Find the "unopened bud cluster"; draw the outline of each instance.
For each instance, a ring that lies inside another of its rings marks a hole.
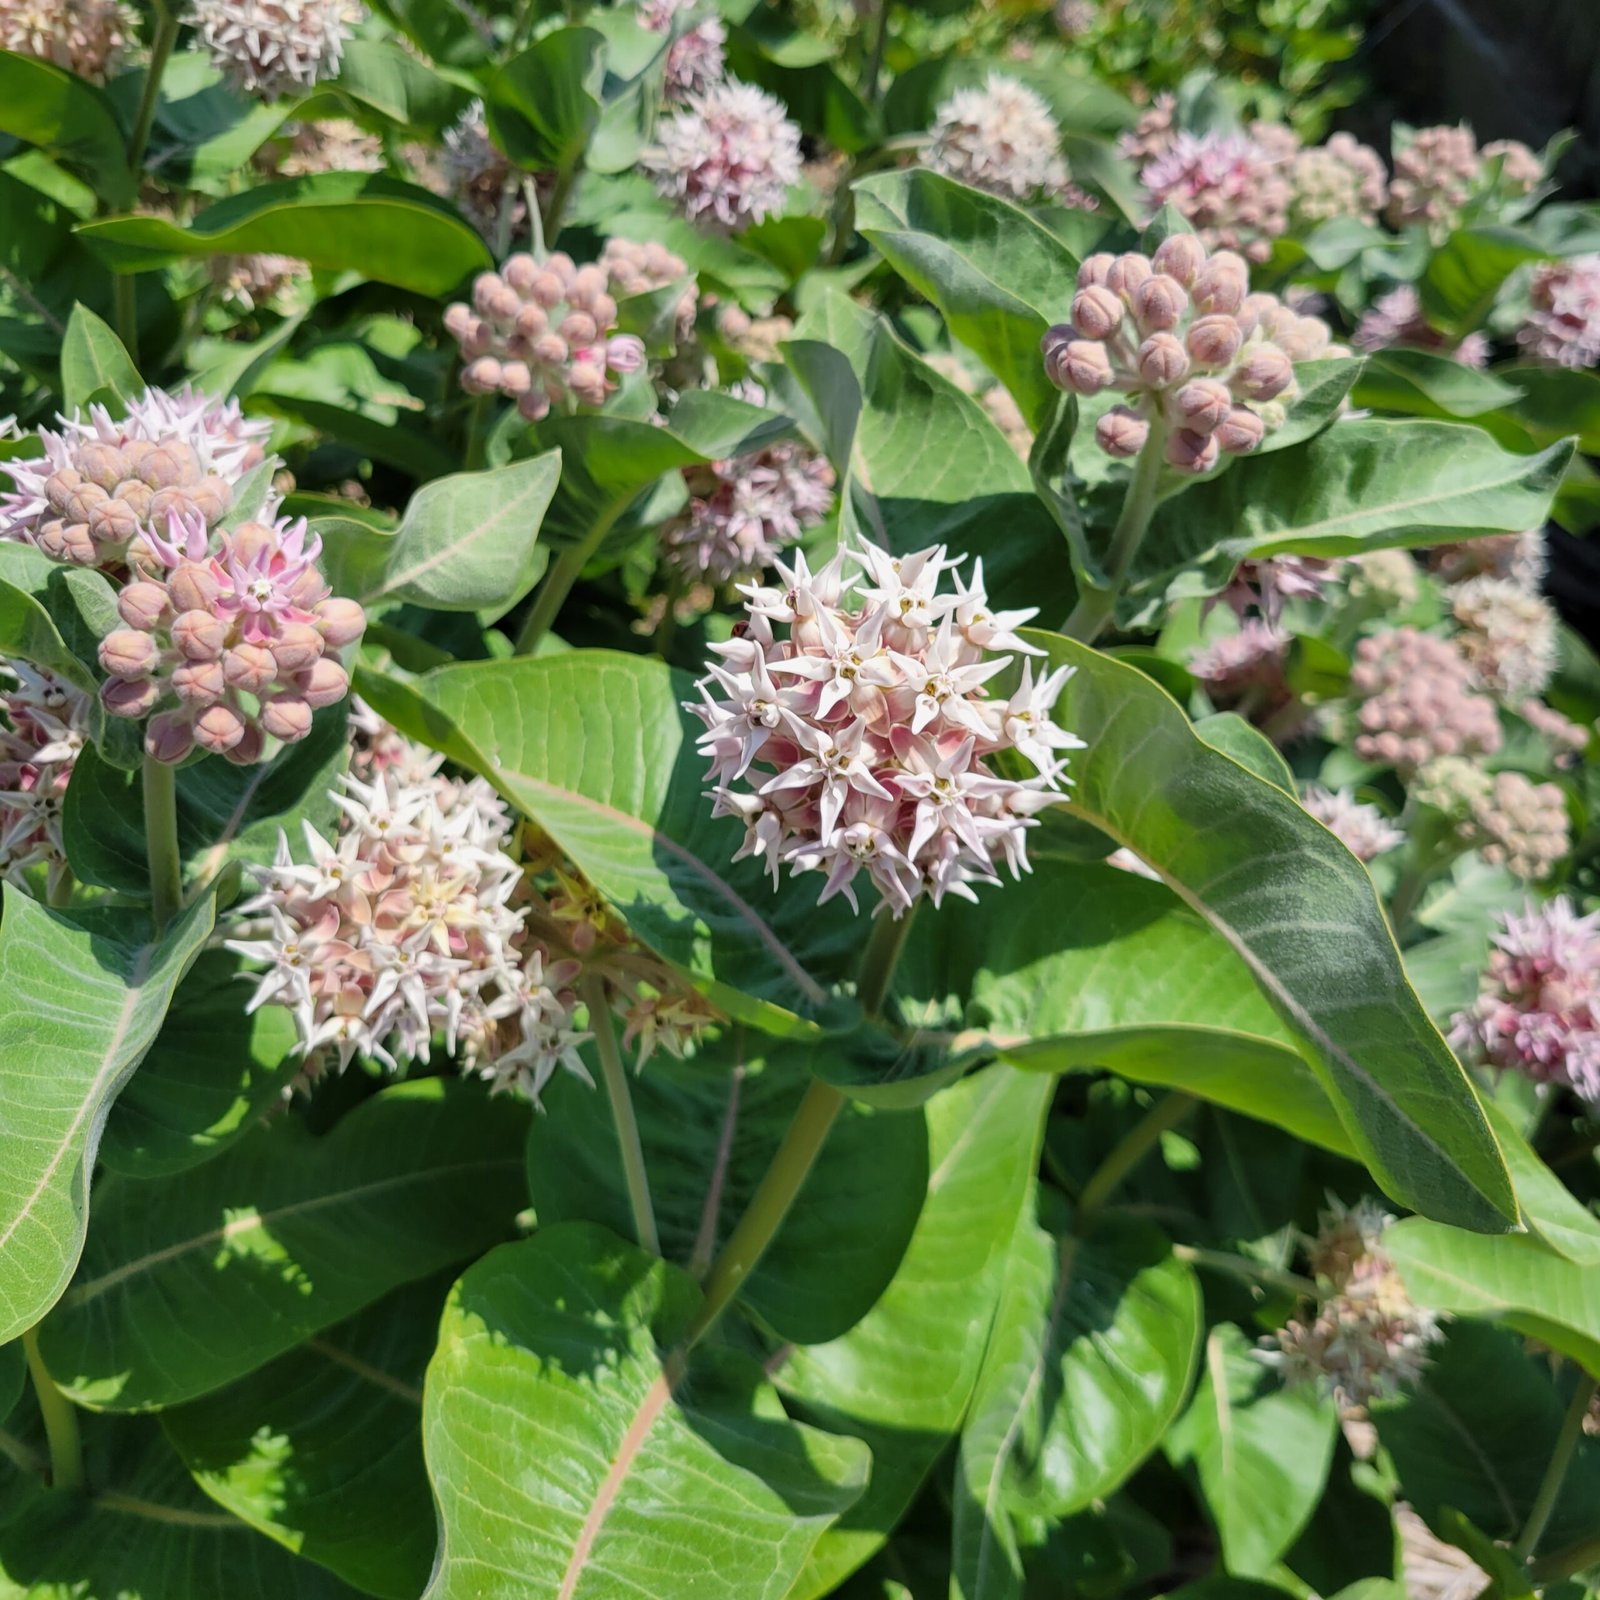
[[[25,889],[28,870],[44,864],[52,888],[66,877],[66,859],[62,836],[62,805],[77,757],[86,740],[91,701],[81,690],[25,663],[0,659],[0,878]]]
[[[1222,453],[1243,454],[1255,449],[1295,396],[1295,363],[1331,354],[1329,329],[1319,318],[1297,314],[1272,295],[1250,293],[1247,263],[1228,250],[1209,255],[1194,235],[1168,237],[1150,258],[1137,254],[1091,256],[1081,266],[1069,323],[1051,328],[1042,341],[1047,375],[1057,386],[1087,397],[1112,389],[1128,397],[1099,418],[1094,435],[1101,448],[1118,459],[1138,455],[1157,423],[1163,432],[1165,461],[1179,470],[1198,473],[1215,466]]]
[[[1480,149],[1470,128],[1463,125],[1419,128],[1407,143],[1396,150],[1387,213],[1389,223],[1398,228],[1421,226],[1438,242],[1458,226],[1469,207],[1486,200],[1513,200],[1530,194],[1544,175],[1537,155],[1517,141],[1496,141]]]
[[[1221,635],[1192,653],[1187,664],[1192,676],[1219,708],[1236,710],[1260,721],[1287,707],[1294,697],[1286,679],[1291,636],[1277,624],[1253,615],[1244,619],[1235,633]]]
[[[261,760],[269,737],[291,744],[308,735],[314,710],[337,703],[348,694],[349,678],[334,652],[358,639],[366,624],[362,608],[353,600],[334,598],[316,565],[321,546],[303,522],[247,522],[212,541],[203,522],[173,520],[171,539],[147,534],[151,558],[119,593],[117,603],[124,627],[109,634],[98,648],[101,665],[109,675],[101,690],[101,702],[113,716],[150,719],[145,732],[145,750],[159,762],[181,762],[196,747],[244,765]]]
[[[1312,1384],[1353,1410],[1392,1396],[1419,1379],[1426,1365],[1428,1348],[1441,1336],[1436,1316],[1412,1301],[1381,1244],[1383,1233],[1394,1219],[1368,1200],[1349,1208],[1334,1201],[1308,1254],[1321,1298],[1310,1314],[1297,1317],[1275,1332],[1276,1348],[1269,1357],[1290,1383]]]
[[[1239,252],[1258,264],[1270,259],[1273,240],[1285,232],[1293,192],[1287,153],[1256,137],[1216,132],[1197,135],[1186,132],[1176,134],[1166,149],[1140,171],[1152,214],[1168,204],[1177,209],[1208,247]]]
[[[500,393],[515,401],[522,417],[537,422],[552,411],[599,406],[616,386],[609,374],[638,371],[644,363],[644,345],[637,336],[616,333],[617,308],[604,266],[577,266],[567,254],[557,251],[542,262],[526,252],[511,256],[500,271],[483,273],[474,282],[471,305],[459,302],[446,309],[445,327],[460,347],[463,364],[460,384],[470,394]]]
[[[1591,1104],[1600,1103],[1600,912],[1582,917],[1569,899],[1562,895],[1540,906],[1529,905],[1523,914],[1504,915],[1475,1004],[1453,1018],[1449,1042],[1466,1056],[1499,1069],[1517,1071],[1540,1083],[1568,1086]]]
[[[1291,170],[1292,198],[1289,217],[1296,226],[1310,229],[1333,219],[1350,217],[1372,225],[1386,204],[1388,173],[1379,154],[1346,132],[1336,132],[1324,145],[1302,149],[1295,156]]]
[[[1217,601],[1227,604],[1242,618],[1251,608],[1258,609],[1269,622],[1278,622],[1285,603],[1294,600],[1321,600],[1342,569],[1343,559],[1289,555],[1242,561]]]
[[[617,300],[654,291],[688,278],[691,272],[683,259],[656,242],[641,243],[621,238],[611,238],[606,241],[598,264],[605,273],[610,294]],[[678,305],[676,333],[680,344],[693,332],[698,303],[697,287],[690,281]]]
[[[1444,757],[1430,763],[1416,775],[1414,797],[1455,820],[1457,837],[1465,848],[1478,850],[1489,864],[1500,866],[1524,882],[1546,879],[1571,849],[1569,823],[1563,791],[1553,783],[1536,783],[1520,772],[1506,770],[1491,775],[1466,757]]]
[[[1484,334],[1475,331],[1456,340],[1436,330],[1428,320],[1417,291],[1412,285],[1402,284],[1380,296],[1361,316],[1350,340],[1354,348],[1366,354],[1396,346],[1446,355],[1460,364],[1476,369],[1486,367],[1490,353],[1489,341]]]
[[[1361,639],[1350,678],[1351,693],[1358,700],[1356,750],[1363,759],[1381,762],[1409,775],[1439,757],[1493,754],[1501,745],[1501,729],[1494,702],[1479,690],[1470,665],[1454,643],[1405,626]]]
[[[891,915],[899,917],[926,893],[938,905],[947,892],[974,899],[973,885],[996,883],[1002,861],[1017,875],[1027,869],[1026,834],[1041,810],[1060,801],[1065,766],[1056,752],[1082,746],[1049,715],[1070,669],[1034,675],[1029,662],[1009,699],[990,698],[985,685],[1013,661],[995,650],[1039,654],[1014,632],[1035,613],[991,611],[979,569],[952,593],[939,593],[941,576],[959,566],[939,547],[900,558],[871,547],[849,554],[861,573],[846,577],[843,551],[814,575],[798,553],[792,568],[775,562],[782,586],[746,586],[748,621],[733,640],[712,647],[723,659],[700,684],[701,700],[688,706],[707,726],[698,747],[710,760],[715,816],[738,817],[747,832],[734,858],[759,857],[777,880],[781,866],[826,873],[822,902],[841,892],[855,907],[854,879],[864,869]],[[1004,778],[990,764],[991,757],[1013,749],[1026,758],[1037,775],[1023,779]]]

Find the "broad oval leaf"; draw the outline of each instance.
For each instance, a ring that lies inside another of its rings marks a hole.
[[[467,1084],[430,1078],[389,1088],[351,1112],[326,1136],[312,1137],[297,1120],[279,1119],[175,1184],[110,1175],[97,1190],[97,1212],[78,1277],[41,1333],[41,1347],[52,1376],[77,1402],[126,1412],[177,1404],[220,1388],[397,1287],[471,1256],[508,1235],[525,1198],[521,1166],[528,1111]]]
[[[79,1261],[88,1219],[89,1181],[106,1116],[114,1099],[155,1039],[178,983],[212,930],[215,903],[203,896],[157,941],[146,918],[132,911],[101,910],[72,914],[48,910],[8,883],[3,890],[0,923],[0,1142],[8,1153],[0,1168],[0,1345],[32,1327],[57,1300]]]
[[[38,147],[84,174],[107,201],[118,206],[131,200],[135,186],[129,171],[124,136],[111,102],[104,91],[61,67],[33,56],[0,51],[0,131]]]
[[[497,142],[517,165],[536,170],[567,169],[578,161],[601,113],[600,93],[605,74],[605,38],[593,28],[567,27],[551,31],[497,69],[486,81],[484,100],[488,122]]]
[[[441,1548],[425,1600],[524,1600],[530,1593],[562,1600],[634,1600],[639,1594],[693,1592],[698,1600],[781,1600],[822,1530],[860,1495],[869,1460],[861,1444],[792,1422],[755,1361],[730,1349],[702,1348],[687,1364],[662,1354],[683,1334],[700,1295],[687,1275],[591,1224],[562,1224],[492,1253],[466,1273],[452,1291],[424,1391],[424,1445],[439,1512]]]
[[[76,232],[114,272],[146,272],[185,258],[253,252],[285,254],[322,269],[356,272],[369,279],[430,296],[445,295],[471,274],[493,265],[482,238],[453,209],[426,190],[381,175],[358,172],[331,172],[265,184],[222,200],[200,211],[186,228],[154,215],[113,217],[83,225]]]
[[[1518,1215],[1506,1167],[1469,1080],[1412,991],[1369,875],[1349,852],[1284,792],[1205,743],[1170,696],[1136,669],[1061,637],[1040,632],[1029,635],[1055,664],[1075,667],[1054,714],[1088,745],[1073,755],[1067,809],[1134,851],[1235,950],[1318,1072],[1351,1141],[1384,1189],[1412,1210],[1466,1227],[1500,1231]]]
[[[1358,406],[1430,418],[1472,418],[1514,404],[1523,392],[1496,376],[1463,364],[1450,355],[1399,346],[1369,354],[1351,397]]]
[[[80,304],[74,306],[62,343],[61,360],[63,406],[69,413],[84,409],[93,401],[113,401],[113,409],[120,413],[121,406],[144,391],[145,385],[120,339],[105,321]]]
[[[1446,334],[1464,335],[1482,326],[1507,278],[1521,266],[1550,254],[1531,234],[1506,226],[1471,226],[1456,230],[1431,256],[1417,288],[1430,323]]]

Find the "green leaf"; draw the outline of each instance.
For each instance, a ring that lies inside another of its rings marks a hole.
[[[505,613],[528,593],[544,568],[545,553],[537,543],[542,520],[562,470],[559,451],[550,452],[488,471],[460,473],[424,484],[410,499],[398,528],[391,535],[338,518],[314,525],[324,540],[323,571],[336,592],[358,599],[364,606],[386,599],[446,611]]]
[[[823,1528],[858,1497],[869,1466],[864,1447],[792,1422],[754,1360],[728,1349],[701,1349],[683,1370],[661,1354],[681,1336],[700,1299],[688,1276],[590,1224],[563,1224],[495,1251],[465,1274],[451,1294],[425,1388],[424,1441],[441,1523],[440,1553],[426,1600],[523,1600],[530,1594],[601,1599],[693,1592],[697,1600],[781,1600]]]
[[[1013,1518],[1058,1520],[1112,1493],[1155,1448],[1183,1404],[1194,1374],[1202,1325],[1201,1294],[1193,1271],[1173,1256],[1167,1238],[1152,1224],[1109,1218],[1086,1237],[1048,1232],[1025,1218],[1011,1252],[1004,1291],[958,1459],[954,1533],[956,1581],[951,1592],[962,1600],[1021,1600],[1024,1573]]]
[[[1015,1065],[1049,1073],[1108,1069],[1139,1083],[1173,1087],[1276,1124],[1303,1138],[1346,1155],[1352,1149],[1322,1087],[1227,939],[1192,915],[1166,887],[1113,867],[1066,864],[1049,856],[1048,832],[1040,831],[1033,875],[973,904],[952,902],[934,919],[916,923],[896,974],[895,991],[909,1019],[922,1028],[958,1030],[957,1043],[970,1046],[973,1033]]]
[[[872,1468],[865,1494],[823,1538],[786,1600],[819,1600],[884,1544],[963,1421],[979,1374],[1011,1241],[1035,1172],[1042,1118],[1051,1094],[1050,1080],[1000,1064],[973,1075],[936,1096],[927,1106],[931,1171],[926,1201],[898,1273],[875,1307],[846,1335],[825,1345],[792,1348],[774,1368],[774,1381],[792,1408],[818,1425],[863,1439],[872,1449]]]
[[[1204,1371],[1192,1405],[1170,1433],[1166,1450],[1175,1464],[1191,1464],[1218,1531],[1226,1570],[1237,1577],[1267,1577],[1309,1519],[1323,1495],[1339,1427],[1336,1407],[1309,1389],[1288,1389],[1253,1355],[1245,1335],[1231,1324],[1218,1324],[1206,1338]]]
[[[605,39],[592,28],[568,27],[552,31],[497,69],[486,81],[484,100],[489,127],[497,143],[517,165],[533,170],[567,170],[580,159],[601,114],[601,87],[605,73]]]
[[[1591,1268],[1600,1267],[1600,1219],[1563,1184],[1561,1180],[1534,1152],[1527,1140],[1517,1129],[1504,1109],[1486,1094],[1481,1096],[1486,1116],[1506,1158],[1524,1223],[1535,1231],[1545,1244],[1572,1261]]]
[[[1385,1245],[1414,1299],[1436,1310],[1500,1321],[1568,1355],[1600,1378],[1600,1273],[1594,1265],[1572,1261],[1526,1233],[1493,1238],[1413,1217],[1398,1224],[1385,1235]]]
[[[99,1159],[107,1168],[134,1177],[158,1177],[180,1172],[209,1160],[244,1136],[277,1105],[301,1066],[293,1017],[286,1008],[267,1004],[245,1019],[240,1013],[248,995],[241,959],[212,949],[201,954],[181,984],[161,1030],[137,1072],[113,1105],[99,1148]]]
[[[1519,364],[1500,369],[1505,378],[1516,385],[1519,394],[1507,407],[1510,417],[1524,428],[1536,443],[1542,445],[1575,435],[1584,454],[1600,453],[1600,373],[1585,369]]]
[[[90,1173],[108,1109],[154,1040],[180,979],[213,928],[214,902],[203,896],[156,942],[146,920],[134,912],[106,910],[69,914],[41,907],[12,885],[5,885],[0,930],[0,1131],[8,1156],[0,1168],[0,1345],[33,1326],[61,1295],[84,1247]]]
[[[1297,799],[1293,775],[1283,755],[1259,729],[1236,713],[1224,712],[1201,718],[1195,724],[1196,733],[1215,749]]]
[[[158,1408],[198,1397],[235,1380],[399,1286],[475,1254],[507,1235],[524,1199],[521,1164],[527,1109],[459,1082],[430,1079],[394,1086],[358,1107],[325,1136],[314,1139],[297,1119],[280,1118],[174,1185],[111,1174],[97,1188],[97,1209],[78,1276],[42,1332],[41,1347],[52,1375],[78,1402],[116,1411]]]
[[[1525,529],[1543,523],[1573,449],[1563,442],[1535,455],[1512,455],[1475,426],[1427,421],[1342,421],[1298,447],[1235,463],[1229,470],[1162,504],[1134,564],[1129,615],[1153,616],[1178,574],[1196,570],[1206,588],[1222,588],[1239,560],[1280,554],[1351,555],[1366,550]],[[1187,592],[1200,592],[1191,578]]]
[[[0,1519],[0,1600],[216,1600],[222,1593],[230,1600],[358,1600],[358,1594],[322,1569],[287,1553],[211,1503],[199,1490],[152,1420],[89,1419],[85,1435],[99,1468],[94,1496],[39,1492],[14,1519]]]
[[[152,215],[115,217],[83,225],[76,232],[115,273],[151,271],[183,259],[235,253],[282,253],[321,269],[350,272],[430,297],[447,295],[467,276],[493,265],[484,242],[456,211],[424,189],[382,175],[357,172],[330,172],[265,184],[222,200],[200,211],[186,228]]]
[[[387,40],[357,37],[345,42],[337,78],[320,86],[322,92],[300,107],[297,114],[302,121],[317,115],[319,100],[343,95],[405,129],[435,138],[466,110],[472,98],[470,91],[435,71],[414,54]]]
[[[852,1104],[840,1115],[800,1195],[768,1249],[740,1290],[740,1301],[782,1338],[809,1345],[842,1335],[870,1311],[899,1267],[921,1209],[928,1173],[927,1127],[922,1112],[883,1112]],[[731,1035],[682,1062],[653,1061],[631,1084],[653,1204],[665,1259],[702,1272],[754,1194],[824,1053],[843,1048],[841,1041],[806,1047],[774,1045],[740,1051]],[[624,1235],[633,1229],[612,1115],[605,1097],[567,1075],[543,1092],[551,1115],[534,1119],[528,1146],[528,1182],[540,1226],[572,1219],[599,1222]]]
[[[1412,1393],[1372,1408],[1379,1439],[1391,1456],[1403,1496],[1435,1530],[1444,1533],[1448,1511],[1457,1511],[1491,1538],[1509,1541],[1525,1526],[1552,1459],[1575,1372],[1558,1388],[1545,1358],[1528,1355],[1521,1340],[1508,1330],[1463,1320],[1452,1323]],[[1580,1436],[1537,1552],[1554,1552],[1600,1534],[1600,1442]]]
[[[1514,404],[1523,391],[1486,372],[1469,367],[1447,355],[1395,346],[1369,355],[1351,397],[1358,406],[1428,418],[1473,418]]]
[[[1459,229],[1432,255],[1417,287],[1429,321],[1443,333],[1462,336],[1481,327],[1506,279],[1520,266],[1549,254],[1531,235],[1509,227],[1477,226]]]
[[[55,64],[8,51],[0,53],[0,132],[34,145],[83,174],[111,204],[122,205],[132,200],[135,184],[128,171],[126,141],[111,102],[105,92]]]
[[[1049,326],[1067,318],[1079,264],[1059,239],[1017,206],[919,167],[865,178],[853,186],[859,231],[876,246],[900,276],[941,311],[953,336],[974,351],[1013,394],[1026,417],[1037,425],[1057,396],[1045,376],[1039,342]]]
[[[423,1375],[432,1353],[446,1285],[435,1280],[404,1289],[211,1396],[163,1412],[161,1426],[202,1489],[218,1504],[255,1529],[364,1591],[391,1600],[414,1600],[429,1579],[435,1547],[434,1518],[420,1435]]]
[[[63,406],[69,413],[85,409],[93,401],[111,401],[116,411],[144,391],[145,385],[116,333],[100,318],[79,303],[73,308],[62,344],[61,361]]]
[[[1516,1217],[1508,1173],[1468,1080],[1411,989],[1369,876],[1361,864],[1286,794],[1202,741],[1175,702],[1138,670],[1053,634],[1035,633],[1029,637],[1048,650],[1051,664],[1075,667],[1054,714],[1088,745],[1072,759],[1068,809],[1134,851],[1236,951],[1317,1071],[1351,1140],[1383,1188],[1411,1209],[1467,1227],[1498,1230]]]
[[[846,906],[817,907],[813,885],[788,881],[777,895],[757,862],[731,863],[738,831],[712,819],[703,794],[703,762],[693,748],[698,726],[681,707],[694,694],[692,680],[653,659],[585,649],[545,658],[452,665],[412,681],[408,691],[365,672],[358,675],[361,692],[390,721],[482,775],[549,833],[643,942],[694,978],[720,1008],[778,1032],[795,1027],[793,1013],[817,1013],[829,1000],[820,977],[840,970],[864,938]]]

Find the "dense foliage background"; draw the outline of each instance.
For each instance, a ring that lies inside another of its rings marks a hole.
[[[1356,0],[807,1],[193,0],[0,0],[0,1105],[0,1600],[527,1600],[962,1600],[1585,1595],[1600,1581],[1600,936],[1595,771],[1600,662],[1545,598],[1549,539],[1586,536],[1600,511],[1600,210],[1558,185],[1583,162],[1464,125],[1372,128],[1379,20]]]

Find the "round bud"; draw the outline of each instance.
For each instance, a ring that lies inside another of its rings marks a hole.
[[[599,334],[594,318],[586,312],[574,311],[564,318],[558,331],[571,347],[582,347],[591,344]]]
[[[1180,470],[1197,473],[1203,472],[1215,465],[1221,451],[1214,438],[1194,432],[1186,428],[1173,430],[1166,441],[1165,456],[1168,463]]]
[[[239,766],[250,765],[259,761],[264,753],[265,737],[261,729],[253,723],[246,722],[243,735],[237,744],[223,752],[224,758],[232,764]]]
[[[66,521],[88,523],[96,509],[110,500],[108,492],[98,485],[88,481],[84,481],[70,491],[52,499],[52,505]]]
[[[551,403],[547,396],[541,391],[533,391],[520,397],[517,402],[517,410],[526,421],[536,423],[549,414]]]
[[[1314,316],[1301,316],[1295,318],[1292,324],[1278,336],[1279,345],[1293,361],[1309,361],[1331,354],[1332,334],[1326,323]]]
[[[196,609],[181,613],[174,620],[171,631],[172,643],[189,662],[212,662],[220,656],[226,644],[228,630],[225,623],[208,611]]]
[[[120,717],[135,718],[145,716],[160,699],[160,686],[152,679],[124,679],[112,678],[105,681],[100,687],[100,700],[106,711]]]
[[[1261,418],[1247,407],[1234,407],[1215,432],[1215,437],[1221,449],[1231,454],[1246,454],[1257,448],[1264,437],[1265,427]]]
[[[95,544],[110,547],[122,547],[137,537],[141,530],[140,516],[126,500],[118,497],[108,499],[93,509],[87,522],[87,535]]]
[[[153,631],[167,611],[168,599],[167,592],[160,584],[144,580],[128,583],[118,594],[117,605],[120,617],[130,627]]]
[[[142,677],[156,666],[160,657],[159,647],[149,633],[131,629],[118,629],[107,635],[99,645],[99,657],[102,667],[109,673],[121,678],[130,679]]]
[[[1107,454],[1118,459],[1126,459],[1137,455],[1148,439],[1149,423],[1126,407],[1117,406],[1102,415],[1096,423],[1095,432],[1096,441]]]
[[[455,302],[447,308],[444,317],[444,326],[447,333],[458,342],[463,342],[469,337],[476,322],[472,309],[462,302]]]
[[[552,367],[563,365],[568,358],[568,346],[558,333],[547,333],[534,342],[532,350],[533,356],[544,365]]]
[[[217,600],[220,590],[218,581],[208,567],[199,563],[185,561],[175,568],[166,583],[173,607],[179,611],[209,611]]]
[[[180,440],[169,440],[159,444],[147,453],[140,464],[137,477],[154,490],[178,487],[198,479],[200,472],[199,459],[192,447]]]
[[[1288,388],[1293,381],[1293,366],[1287,355],[1271,344],[1261,344],[1249,349],[1231,376],[1230,383],[1234,393],[1245,399],[1263,401],[1271,400]]]
[[[514,327],[517,337],[531,344],[549,330],[549,319],[545,309],[535,304],[530,304],[522,307],[515,320]]]
[[[1078,291],[1071,304],[1071,324],[1084,340],[1105,340],[1113,335],[1123,319],[1124,307],[1119,297],[1103,285],[1093,285]]]
[[[194,736],[187,719],[179,713],[168,713],[152,719],[146,730],[145,749],[152,758],[164,764],[176,764],[188,756],[194,745]]]
[[[233,498],[231,486],[223,479],[214,475],[207,475],[187,490],[195,508],[204,519],[208,527],[213,526],[224,516],[231,507]]]
[[[571,279],[567,298],[571,304],[591,306],[596,298],[605,292],[607,285],[607,278],[603,268],[591,263],[577,269]]]
[[[508,397],[515,398],[528,391],[532,386],[532,374],[526,362],[518,360],[504,362],[502,369],[500,388]]]
[[[46,480],[43,491],[46,502],[53,511],[60,515],[65,513],[73,493],[90,481],[72,466],[56,470]]]
[[[1182,381],[1189,372],[1189,361],[1181,342],[1170,332],[1158,332],[1153,334],[1140,345],[1136,355],[1136,364],[1141,380],[1150,387],[1158,389],[1168,388]]]
[[[1047,375],[1057,386],[1083,396],[1095,395],[1113,382],[1114,374],[1107,351],[1102,344],[1085,340],[1070,342],[1057,352],[1052,362],[1047,362]]]
[[[53,521],[44,525],[36,534],[36,543],[41,550],[54,559],[79,565],[92,566],[100,560],[100,551],[91,535],[91,529],[85,524]]]
[[[508,285],[503,284],[487,297],[486,315],[497,324],[508,324],[516,315],[523,302],[517,292]]]
[[[275,550],[278,541],[276,532],[267,524],[252,519],[242,523],[227,536],[232,554],[239,560],[247,562]]]
[[[78,471],[90,481],[109,491],[129,473],[123,451],[108,443],[93,441],[80,447],[77,453]]]
[[[473,303],[479,313],[486,316],[491,314],[491,309],[495,297],[504,286],[503,281],[498,274],[491,271],[480,274],[473,284]]]
[[[1135,253],[1128,253],[1115,258],[1106,275],[1105,286],[1130,303],[1137,287],[1152,275],[1151,263],[1145,256]]]
[[[1224,314],[1210,314],[1199,318],[1192,323],[1186,334],[1186,346],[1190,355],[1199,366],[1215,369],[1225,368],[1235,360],[1243,343],[1243,335],[1236,320],[1232,316]]]
[[[1203,314],[1217,313],[1230,314],[1238,311],[1248,293],[1248,271],[1241,261],[1236,270],[1220,255],[1213,257],[1197,275],[1190,289],[1190,297],[1196,309]]]
[[[171,687],[180,699],[191,706],[208,706],[222,699],[228,688],[221,663],[214,661],[187,661],[175,668],[171,675]]]
[[[467,392],[473,394],[485,394],[493,392],[498,388],[502,374],[501,363],[493,357],[483,356],[473,361],[465,367],[461,375],[461,387]]]
[[[571,392],[581,403],[598,406],[604,402],[606,391],[604,368],[592,361],[582,360],[574,362],[569,370],[568,383]]]
[[[270,642],[269,649],[280,674],[287,675],[307,667],[322,655],[324,646],[323,635],[312,624],[290,622],[280,626],[278,636]]]
[[[257,693],[272,683],[278,676],[277,664],[270,650],[263,645],[245,642],[237,645],[224,652],[221,664],[226,683],[236,689],[251,693]]]
[[[1233,399],[1226,385],[1214,379],[1201,378],[1188,381],[1176,392],[1173,402],[1175,411],[1185,427],[1196,433],[1208,435],[1216,430],[1228,416],[1233,407]]]
[[[566,284],[560,276],[548,270],[539,274],[530,287],[529,298],[547,310],[562,304],[565,296]]]
[[[1241,328],[1247,336],[1260,328],[1267,339],[1273,338],[1279,315],[1283,310],[1282,304],[1276,296],[1265,292],[1258,292],[1247,295],[1235,314]]]
[[[260,724],[268,734],[285,742],[295,742],[305,737],[310,730],[312,722],[312,708],[304,699],[292,694],[283,694],[264,701],[260,713]]]
[[[294,685],[309,705],[317,709],[337,703],[346,697],[349,687],[349,678],[343,667],[330,657],[325,656],[294,677]]]
[[[147,519],[150,515],[156,492],[149,485],[138,479],[127,479],[119,483],[112,493],[112,499],[126,512],[137,518]]]
[[[1081,263],[1077,277],[1077,283],[1080,288],[1104,284],[1117,257],[1107,252],[1100,252],[1091,255]]]
[[[1133,295],[1133,308],[1141,333],[1170,330],[1178,325],[1187,307],[1187,296],[1182,285],[1172,278],[1158,274],[1147,279],[1136,288]]]
[[[1187,289],[1205,264],[1207,257],[1204,246],[1194,234],[1178,233],[1164,240],[1154,253],[1152,264],[1157,273],[1170,276]]]
[[[502,275],[507,285],[519,295],[527,295],[540,274],[539,262],[528,252],[520,252],[508,258],[502,269]]]
[[[231,706],[224,704],[214,704],[206,707],[195,719],[193,725],[193,741],[202,748],[215,753],[225,752],[237,746],[244,736],[246,726],[243,716]]]
[[[365,630],[366,620],[363,608],[354,600],[339,597],[324,600],[314,607],[314,618],[327,647],[335,649],[342,648],[356,641]]]

